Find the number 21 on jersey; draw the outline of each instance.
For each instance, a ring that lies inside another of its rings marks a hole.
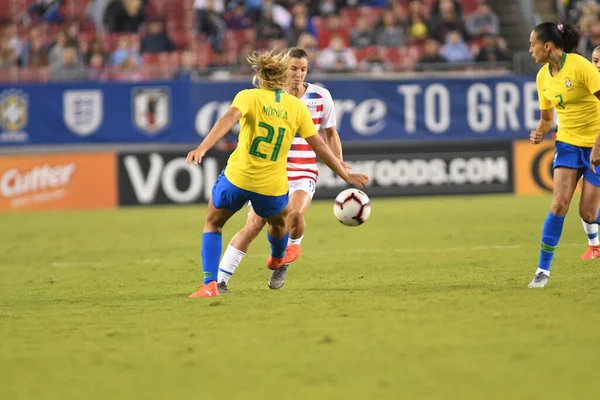
[[[268,124],[263,122],[259,122],[258,126],[266,130],[266,136],[259,136],[253,139],[249,152],[250,155],[260,158],[265,159],[267,158],[267,154],[260,152],[258,148],[261,142],[272,143],[275,136],[275,128]],[[285,136],[285,128],[277,128],[277,136],[273,151],[271,154],[270,159],[272,161],[276,161],[279,155],[280,149]]]

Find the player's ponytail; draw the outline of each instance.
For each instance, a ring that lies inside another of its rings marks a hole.
[[[288,52],[275,53],[274,51],[268,51],[264,52],[254,52],[247,57],[247,59],[255,72],[253,80],[256,86],[256,80],[258,80],[263,87],[269,89],[282,89],[288,81]]]
[[[567,53],[575,53],[578,47],[580,36],[578,28],[572,24],[559,22],[558,24],[551,22],[545,22],[538,25],[534,28],[534,32],[536,32],[537,38],[543,42],[551,42],[558,48]]]

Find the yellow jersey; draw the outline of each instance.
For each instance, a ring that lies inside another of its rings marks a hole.
[[[563,53],[563,60],[561,68],[556,76],[551,76],[549,63],[545,64],[538,72],[536,79],[540,111],[555,108],[560,122],[556,139],[569,144],[582,147],[592,147],[597,137],[600,133],[600,101],[593,95],[600,90],[600,74],[594,66],[586,58],[574,53]]]
[[[297,132],[304,139],[317,134],[308,108],[300,99],[281,90],[261,89],[245,89],[238,93],[230,106],[237,108],[242,114],[240,121],[240,130],[237,148],[230,156],[225,171],[225,175],[230,182],[239,188],[263,195],[278,196],[286,194],[288,190],[287,165],[287,156]]]

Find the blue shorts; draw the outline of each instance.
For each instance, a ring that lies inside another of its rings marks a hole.
[[[263,195],[242,189],[236,186],[229,181],[222,171],[212,189],[212,201],[215,208],[223,208],[233,211],[237,211],[243,207],[250,200],[254,210],[261,218],[268,218],[279,213],[287,206],[289,198],[288,193],[280,196],[273,196]]]
[[[577,146],[558,141],[556,141],[553,168],[563,167],[573,169],[577,169],[583,176],[585,180],[595,186],[600,187],[600,167],[596,167],[596,173],[593,172],[591,168],[590,159],[592,148],[582,147]]]

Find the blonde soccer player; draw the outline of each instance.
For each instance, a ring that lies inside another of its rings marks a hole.
[[[554,110],[556,110],[560,123],[556,136],[554,165],[554,183],[552,203],[543,227],[539,263],[533,279],[529,284],[529,288],[541,288],[547,285],[550,274],[550,267],[561,236],[565,217],[568,211],[578,181],[583,175],[583,185],[579,208],[580,217],[587,223],[598,223],[598,214],[600,203],[600,175],[595,167],[600,164],[600,75],[592,63],[580,55],[573,53],[578,46],[579,34],[576,27],[569,24],[556,24],[549,21],[536,26],[530,34],[530,54],[535,61],[544,64],[538,72],[536,80],[541,116],[537,129],[530,132],[530,141],[534,144],[540,143],[545,135],[554,125]]]
[[[303,101],[310,113],[316,130],[322,131],[327,144],[335,156],[342,161],[342,146],[336,127],[335,112],[332,97],[327,89],[305,82],[308,69],[308,54],[301,48],[290,48],[289,53],[289,64],[288,79],[285,91]],[[304,217],[314,195],[318,174],[315,153],[305,139],[297,135],[293,140],[292,147],[287,160],[287,178],[289,182],[290,203],[291,209],[288,218],[288,223],[290,231],[289,245],[299,245],[304,235],[306,225]],[[267,222],[262,218],[251,208],[245,225],[231,240],[220,262],[218,276],[218,288],[220,292],[226,293],[230,292],[227,285],[230,279],[246,254],[251,243],[259,234]],[[272,289],[280,289],[284,284],[290,263],[286,263],[279,268],[273,271],[267,285]]]
[[[240,120],[239,140],[236,148],[230,156],[226,166],[213,186],[211,198],[209,202],[203,231],[201,252],[204,283],[189,298],[218,297],[217,274],[222,248],[222,230],[226,222],[250,200],[257,215],[265,219],[268,224],[268,237],[271,247],[271,255],[267,260],[267,266],[272,270],[298,258],[301,250],[299,245],[287,246],[289,235],[286,222],[290,209],[288,202],[287,156],[296,133],[306,140],[321,160],[350,185],[362,187],[368,182],[368,177],[360,174],[350,174],[317,133],[308,109],[302,101],[283,90],[288,78],[288,53],[263,52],[250,55],[248,59],[254,70],[258,88],[243,90],[236,95],[228,111],[216,123],[198,148],[188,153],[186,161],[191,164],[200,163],[206,152],[210,149]]]

